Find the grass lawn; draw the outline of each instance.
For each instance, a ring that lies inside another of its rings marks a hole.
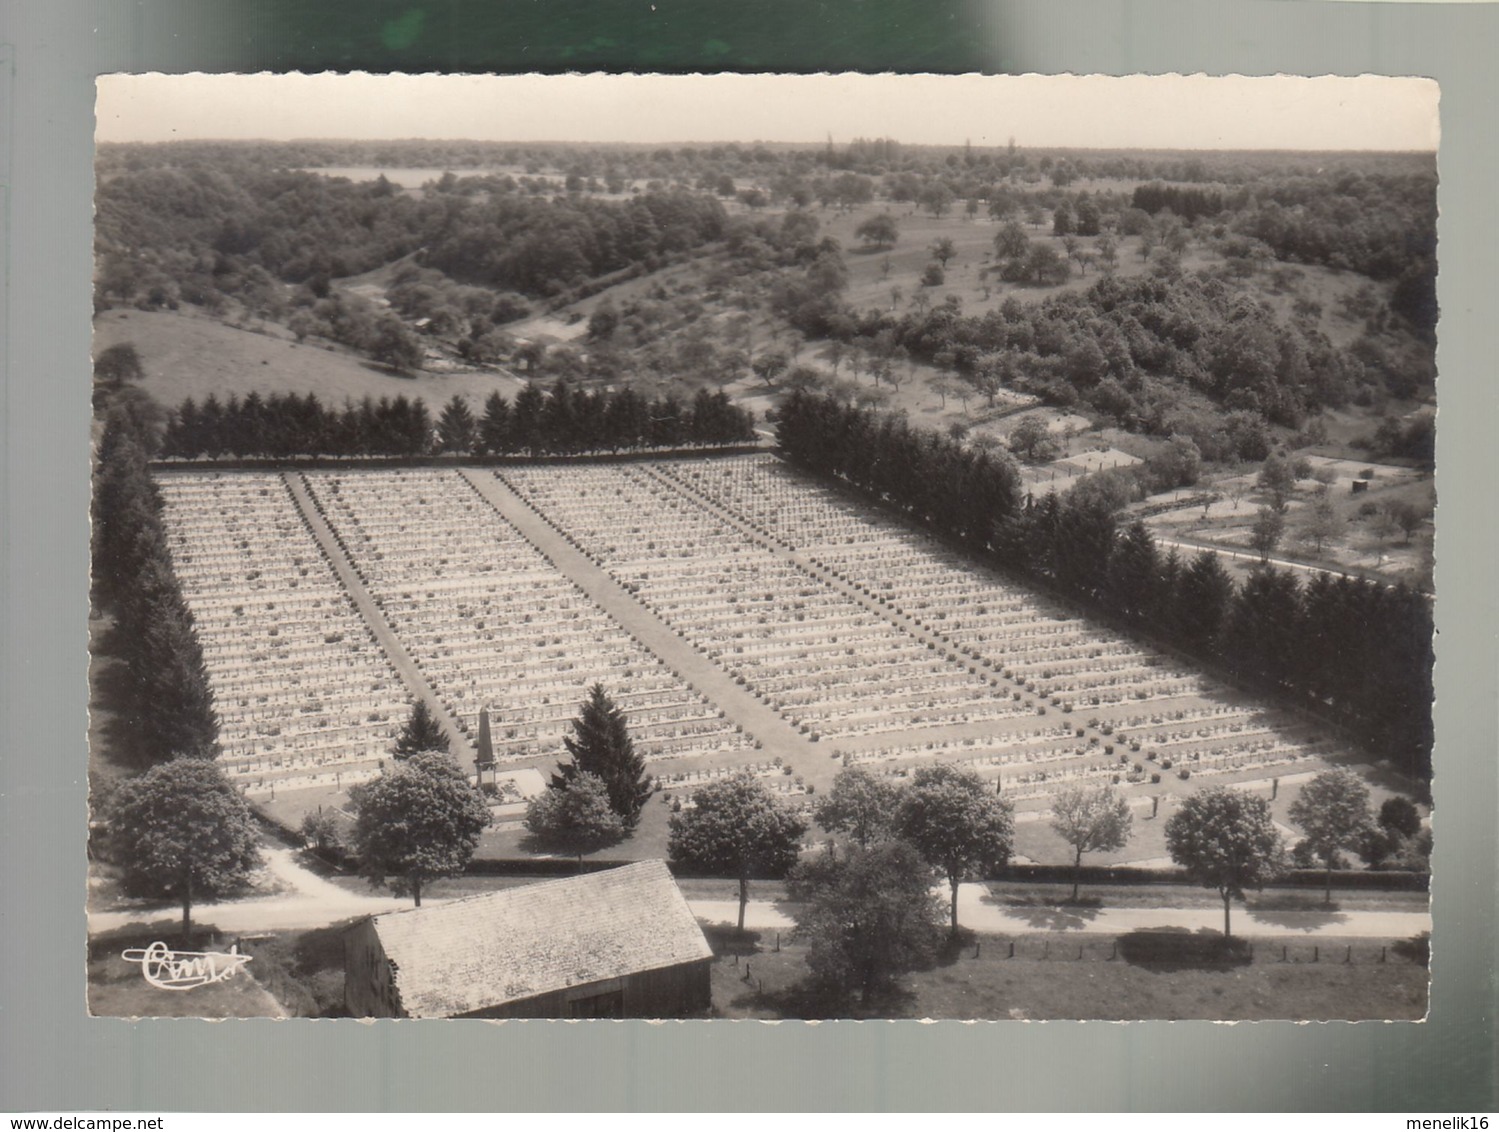
[[[1209,908],[1221,911],[1222,903],[1216,891],[1188,884],[1122,885],[1085,884],[1080,889],[1080,903],[1099,908]],[[1338,890],[1334,883],[1333,907],[1342,911],[1426,911],[1429,906],[1428,894],[1420,891]],[[1072,891],[1068,884],[989,881],[988,888],[998,904],[1027,907],[1067,905]],[[1326,911],[1320,888],[1272,887],[1250,895],[1242,906],[1235,904],[1235,916],[1247,911]]]
[[[730,933],[719,933],[714,942],[719,955],[712,968],[712,991],[716,1017],[762,1019],[807,1017],[973,1019],[1100,1019],[1315,1020],[1420,1019],[1427,1008],[1427,967],[1392,948],[1381,964],[1379,943],[1353,946],[1353,963],[1344,963],[1345,949],[1312,963],[1309,945],[1287,941],[1289,959],[1283,962],[1280,941],[1258,941],[1253,955],[1232,963],[1126,956],[1132,949],[1103,939],[1080,945],[1076,938],[972,936],[929,969],[906,975],[893,993],[867,1005],[831,1006],[807,990],[804,947],[751,936],[736,945]]]
[[[120,954],[128,948],[143,948],[162,936],[133,927],[91,938],[87,967],[88,1005],[91,1015],[106,1017],[187,1017],[210,1018],[286,1017],[288,1013],[256,977],[254,961],[225,981],[182,991],[157,989],[145,981],[140,963],[125,961]],[[190,950],[227,951],[232,941],[217,938],[211,928],[195,928]],[[172,947],[182,946],[175,936],[162,940]]]
[[[89,1010],[94,1016],[235,1018],[240,1017],[345,1017],[343,932],[347,922],[318,929],[280,932],[247,941],[221,935],[210,925],[195,924],[191,946],[183,946],[175,935],[162,936],[159,929],[145,932],[138,924],[91,938],[89,945],[88,978]],[[157,939],[185,950],[227,951],[237,941],[241,953],[252,955],[251,962],[229,980],[184,991],[155,989],[143,979],[140,965],[120,958],[125,949],[145,946]]]

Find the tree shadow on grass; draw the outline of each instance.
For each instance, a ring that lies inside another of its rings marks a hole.
[[[1082,929],[1097,918],[1101,910],[1101,904],[1094,898],[1090,904],[1088,897],[1076,903],[1038,904],[1031,905],[1012,903],[1005,906],[1009,915],[1023,920],[1031,927],[1039,931],[1052,932],[1062,932]]]
[[[762,932],[750,929],[740,932],[734,925],[718,923],[704,923],[700,921],[700,926],[715,956],[745,956],[759,953]]]
[[[914,991],[898,986],[887,987],[871,995],[867,1002],[855,994],[846,994],[808,976],[784,988],[764,991],[747,987],[744,993],[731,1000],[731,1005],[738,1009],[767,1012],[778,1018],[801,1020],[853,1020],[898,1018],[911,1016],[917,1000]]]
[[[1248,965],[1252,962],[1252,948],[1248,941],[1236,938],[1225,940],[1222,934],[1211,929],[1202,929],[1195,933],[1182,928],[1140,930],[1121,935],[1117,941],[1118,954],[1125,962],[1148,970],[1165,973],[1189,970],[1225,970]]]
[[[1338,911],[1335,905],[1331,908],[1319,904],[1315,907],[1265,908],[1258,905],[1247,910],[1249,918],[1257,923],[1271,924],[1288,930],[1310,933],[1329,925],[1347,923],[1348,916]]]
[[[944,931],[929,961],[919,965],[917,969],[922,970],[950,966],[965,958],[971,958],[977,939],[977,933],[960,925],[957,932]]]
[[[404,372],[389,365],[368,359],[356,359],[361,367],[368,371],[383,377],[394,378],[411,383],[415,383],[421,371]]]

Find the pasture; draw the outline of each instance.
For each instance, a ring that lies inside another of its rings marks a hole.
[[[165,407],[175,407],[188,396],[200,402],[212,394],[222,402],[230,396],[314,393],[323,403],[336,406],[368,397],[422,397],[434,413],[454,394],[463,396],[477,411],[490,392],[498,391],[512,400],[521,382],[499,371],[423,372],[413,377],[400,377],[341,346],[312,339],[299,344],[287,329],[271,322],[253,324],[254,328],[237,327],[186,307],[179,311],[108,310],[98,315],[94,323],[94,354],[119,343],[132,343],[137,348],[145,371],[140,387]]]

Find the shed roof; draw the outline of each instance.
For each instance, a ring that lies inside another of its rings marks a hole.
[[[663,860],[649,860],[600,872],[539,883],[458,900],[376,916],[371,921],[389,961],[404,1010],[411,1017],[450,1017],[580,985],[709,958],[713,952]]]

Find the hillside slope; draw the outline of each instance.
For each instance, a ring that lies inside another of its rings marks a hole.
[[[511,399],[521,383],[496,373],[421,374],[412,379],[395,376],[341,348],[308,342],[298,345],[282,327],[267,323],[265,333],[240,329],[185,309],[178,311],[109,310],[98,315],[94,325],[94,353],[121,342],[134,343],[146,373],[142,388],[165,406],[175,406],[188,396],[200,401],[213,393],[223,400],[231,394],[314,393],[325,403],[340,404],[346,399],[402,395],[423,397],[433,409],[457,393],[476,407],[494,389]]]

